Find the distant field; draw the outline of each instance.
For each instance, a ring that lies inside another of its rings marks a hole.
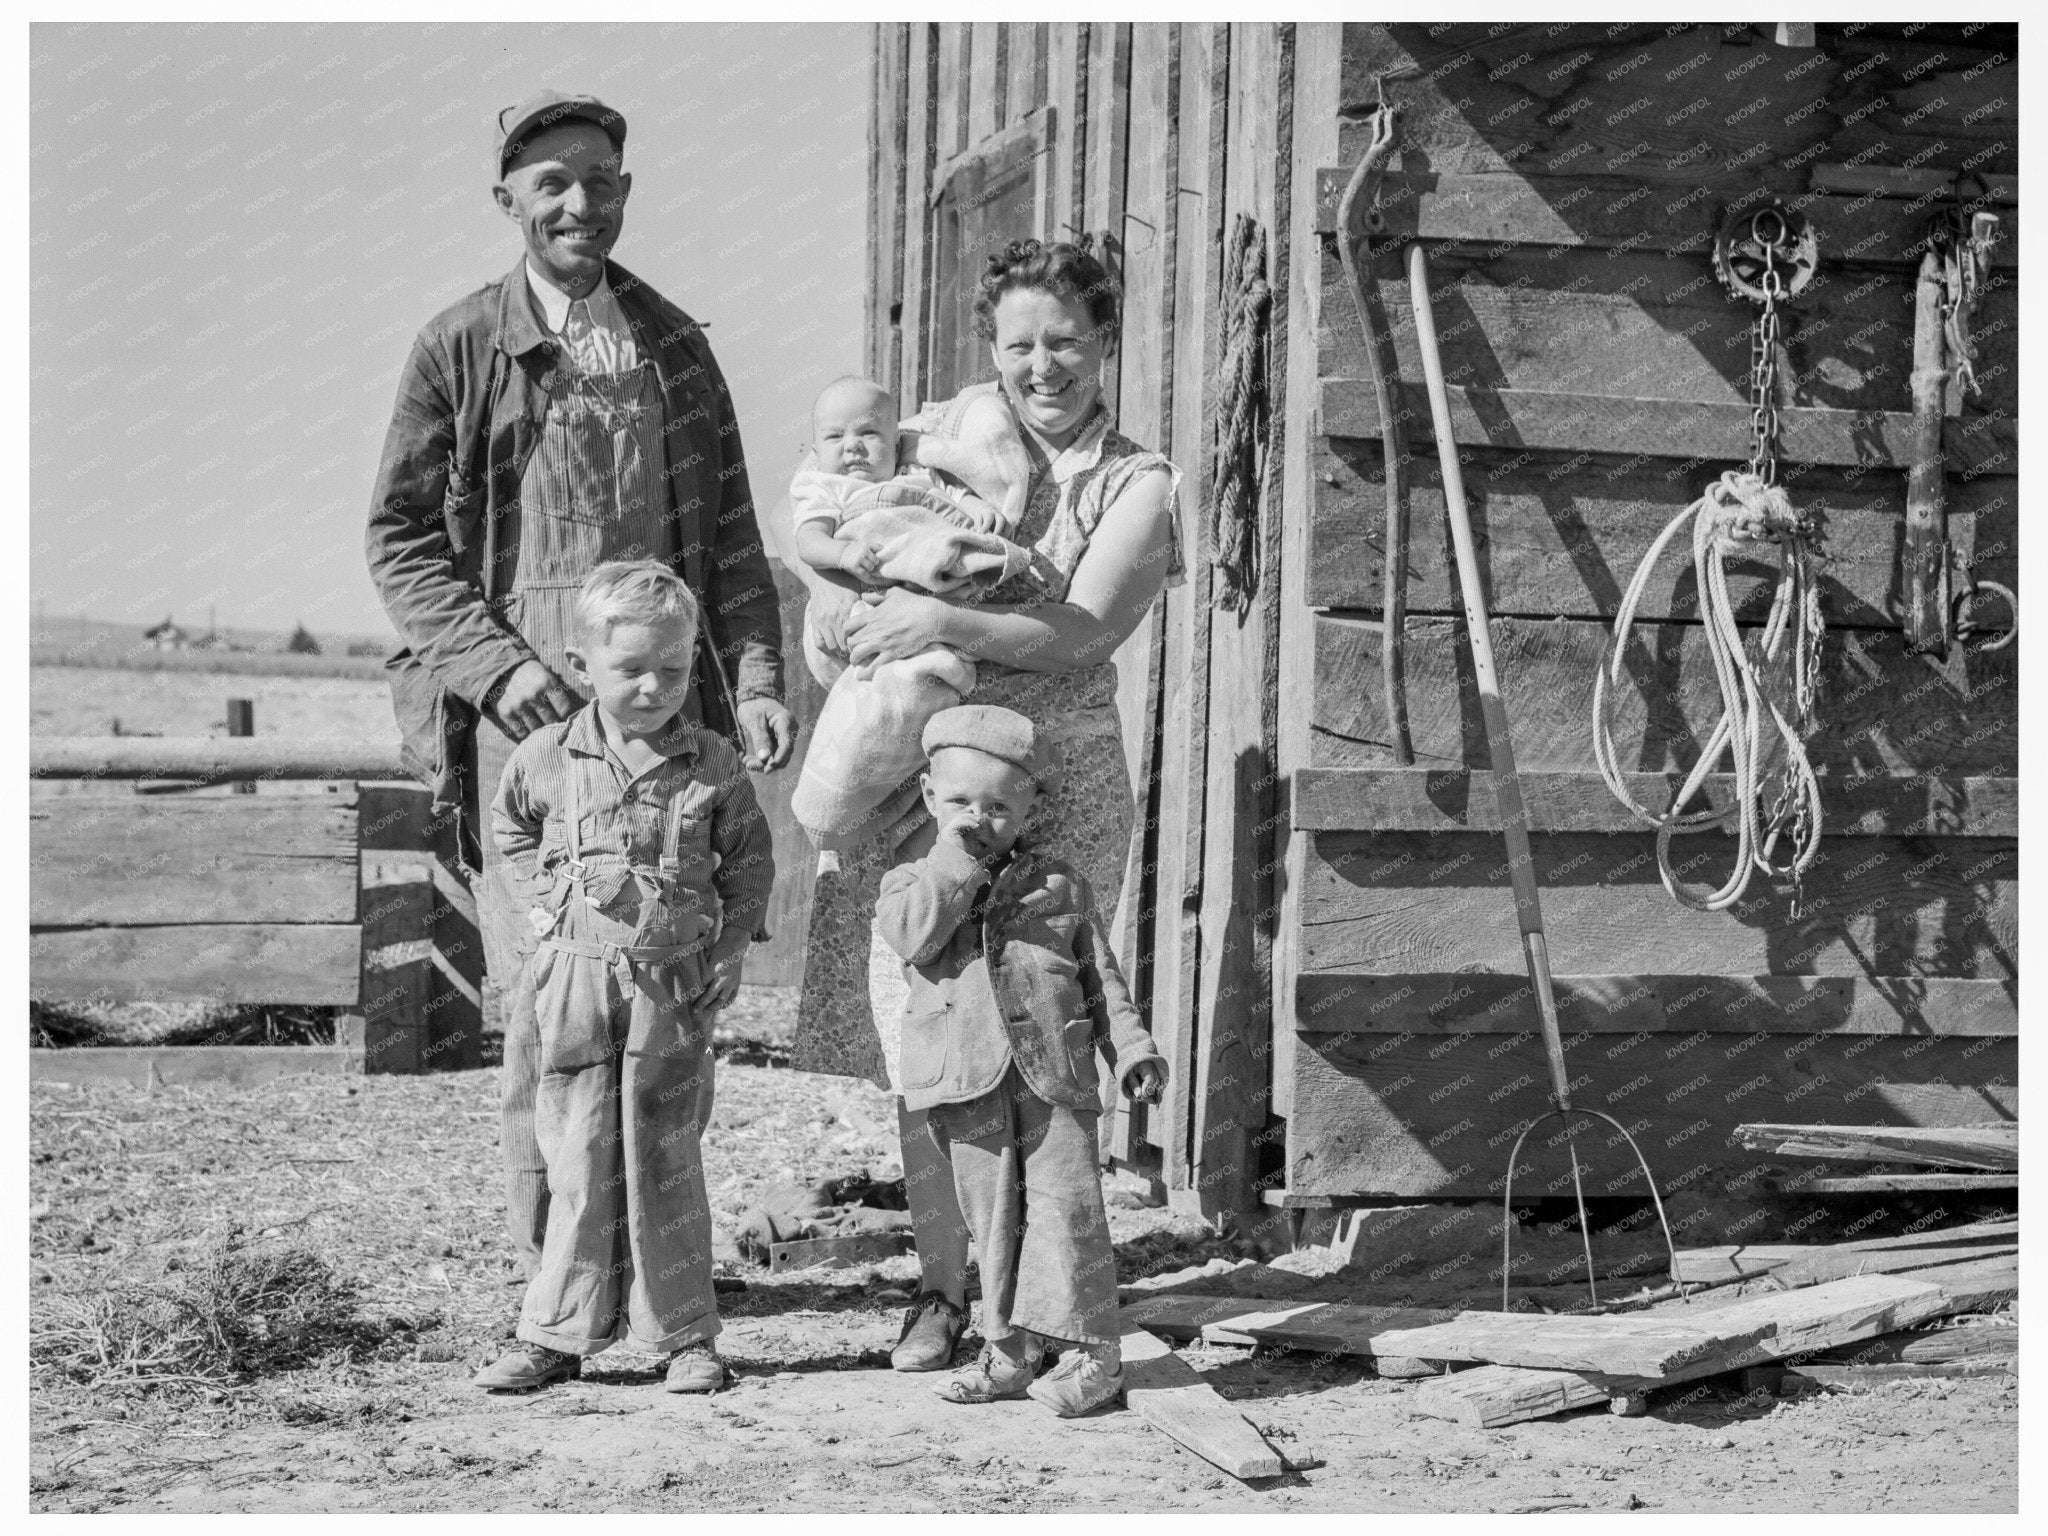
[[[32,665],[30,674],[31,736],[109,735],[117,717],[122,732],[183,736],[225,734],[226,699],[234,697],[253,700],[256,735],[335,736],[394,743],[398,740],[387,687],[381,680],[320,676],[242,675],[181,671],[141,671],[128,668]]]
[[[227,631],[225,636],[242,650],[220,648],[159,650],[143,636],[149,626],[84,618],[45,618],[31,625],[30,661],[32,666],[114,668],[138,670],[374,679],[383,677],[382,655],[352,656],[346,653],[351,644],[372,644],[394,650],[398,643],[394,638],[343,634],[316,636],[323,648],[319,655],[284,652],[284,633],[238,629]],[[204,626],[187,626],[196,637]]]

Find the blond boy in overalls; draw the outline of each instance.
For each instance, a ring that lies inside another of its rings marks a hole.
[[[764,919],[773,875],[771,835],[738,755],[713,732],[692,728],[679,712],[689,684],[700,609],[688,587],[663,561],[606,562],[581,585],[566,663],[593,701],[567,720],[538,728],[511,755],[492,808],[492,833],[539,942],[531,972],[541,1056],[534,1125],[552,1196],[539,1266],[526,1290],[514,1349],[476,1378],[479,1387],[524,1391],[577,1376],[581,1359],[620,1341],[668,1355],[668,1391],[713,1391],[726,1375],[711,1342],[719,1330],[712,1284],[712,1231],[699,1146],[714,1094],[709,1019],[737,993],[743,957]]]

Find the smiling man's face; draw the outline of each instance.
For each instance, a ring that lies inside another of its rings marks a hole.
[[[503,211],[520,225],[531,265],[545,278],[575,298],[588,294],[602,277],[603,263],[622,230],[624,208],[633,178],[621,169],[621,152],[603,130],[584,120],[570,120],[550,128],[525,143],[492,193]]]

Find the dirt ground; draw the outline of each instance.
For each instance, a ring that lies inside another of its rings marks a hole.
[[[496,1070],[426,1077],[298,1077],[247,1090],[35,1086],[31,1092],[31,1331],[64,1299],[163,1275],[229,1216],[311,1243],[362,1286],[363,1345],[223,1393],[200,1385],[121,1390],[36,1373],[31,1396],[31,1506],[48,1511],[978,1511],[2003,1511],[2017,1508],[2018,1389],[2007,1377],[1914,1382],[1796,1399],[1747,1399],[1721,1383],[1670,1389],[1638,1420],[1594,1410],[1487,1432],[1409,1416],[1414,1384],[1376,1379],[1355,1362],[1194,1345],[1183,1354],[1303,1469],[1254,1486],[1232,1480],[1120,1408],[1061,1422],[1030,1401],[959,1409],[931,1396],[930,1379],[887,1370],[914,1261],[775,1277],[741,1266],[748,1292],[725,1298],[722,1348],[740,1379],[711,1399],[665,1395],[654,1357],[606,1354],[580,1383],[517,1399],[480,1394],[467,1378],[501,1348],[518,1305],[495,1170]],[[707,1156],[715,1216],[725,1229],[766,1186],[867,1169],[894,1172],[894,1118],[885,1096],[858,1082],[791,1072],[749,1018],[780,1006],[753,988],[729,1019]],[[1124,1282],[1241,1256],[1201,1224],[1113,1187],[1111,1217]],[[1311,1248],[1226,1280],[1301,1297],[1389,1300]]]

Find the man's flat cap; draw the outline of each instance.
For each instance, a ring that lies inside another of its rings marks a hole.
[[[1043,735],[1026,715],[999,706],[968,704],[942,710],[934,715],[923,730],[922,745],[928,758],[947,747],[966,747],[1011,763],[1032,776],[1041,790],[1051,792],[1060,770],[1060,755],[1056,744]]]
[[[497,173],[502,178],[507,164],[532,137],[564,122],[578,120],[590,122],[605,133],[619,152],[624,150],[627,128],[623,115],[591,95],[573,95],[547,88],[520,102],[502,108],[497,115],[495,136]]]

